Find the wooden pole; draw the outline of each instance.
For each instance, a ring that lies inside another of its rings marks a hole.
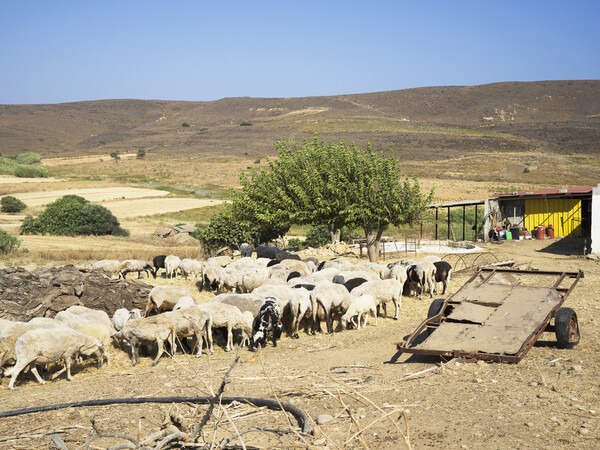
[[[436,206],[435,213],[435,240],[438,240],[438,214],[439,210]]]
[[[450,221],[451,223],[450,216],[450,208],[448,205],[447,210],[447,214],[448,212],[447,219],[448,230],[447,235],[447,240],[450,240]]]
[[[465,241],[465,236],[466,218],[466,205],[463,205],[463,230],[462,241]]]

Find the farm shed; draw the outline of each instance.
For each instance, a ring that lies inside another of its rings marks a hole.
[[[600,253],[600,231],[597,232],[598,236],[594,239],[593,224],[600,228],[600,210],[596,215],[596,221],[593,220],[593,209],[600,209],[600,184],[597,188],[589,187],[553,188],[496,195],[487,200],[485,204],[486,221],[485,226],[485,237],[489,236],[489,232],[497,225],[503,225],[507,219],[511,227],[526,228],[532,232],[537,226],[552,227],[556,237],[566,236],[592,238],[592,252]]]

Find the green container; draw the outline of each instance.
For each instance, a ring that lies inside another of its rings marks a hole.
[[[506,231],[505,238],[507,240],[512,240],[512,233],[510,231]]]

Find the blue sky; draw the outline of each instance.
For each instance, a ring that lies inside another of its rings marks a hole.
[[[47,103],[122,98],[207,101],[227,97],[298,97],[361,93],[440,85],[474,85],[494,82],[600,78],[600,1],[369,1],[257,1],[99,0],[59,1],[0,0],[0,104]]]

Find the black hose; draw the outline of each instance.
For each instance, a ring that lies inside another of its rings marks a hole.
[[[74,407],[99,406],[118,404],[166,403],[182,403],[187,402],[201,404],[210,404],[214,397],[206,396],[208,397],[153,397],[104,399],[83,401],[34,407],[8,411],[0,412],[0,418],[10,417],[39,412],[50,411]],[[280,402],[273,400],[260,398],[240,397],[222,397],[219,403],[228,404],[235,401],[259,407],[264,406],[274,410],[283,410],[293,415],[305,434],[310,431],[310,426],[307,414],[299,408],[286,402]]]

